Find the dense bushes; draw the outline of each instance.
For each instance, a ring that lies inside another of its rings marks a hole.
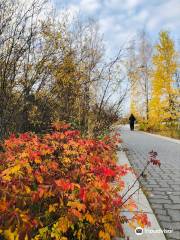
[[[136,209],[136,205],[130,200],[124,203],[121,194],[125,184],[121,178],[131,170],[126,166],[117,166],[116,161],[115,149],[118,141],[118,135],[111,138],[107,136],[103,140],[83,139],[80,135],[79,131],[70,129],[68,124],[55,124],[53,132],[38,136],[32,133],[25,133],[17,136],[12,135],[1,145],[0,162],[0,230],[2,239],[59,239],[63,240],[70,239],[109,239],[113,236],[123,235],[122,224],[126,222],[136,223],[147,226],[148,222],[146,214],[140,214],[132,215],[132,219],[128,219],[122,215],[121,210],[132,211]]]
[[[119,64],[120,56],[116,57],[115,60],[107,60],[106,54],[102,37],[97,25],[94,20],[86,20],[79,17],[72,18],[67,16],[63,9],[58,9],[57,18],[50,0],[29,1],[15,0],[0,0],[0,7],[0,43],[0,139],[8,137],[11,132],[22,132],[32,131],[38,133],[52,122],[60,120],[76,124],[84,134],[91,136],[98,131],[105,129],[114,122],[114,114],[117,118],[124,95],[124,81],[121,75],[121,68],[117,70]]]

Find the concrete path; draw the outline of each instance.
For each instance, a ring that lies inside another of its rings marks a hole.
[[[153,150],[158,152],[158,157],[161,161],[161,168],[155,167],[150,167],[147,173],[147,180],[143,179],[140,182],[142,186],[143,190],[146,195],[162,229],[166,228],[173,229],[173,233],[165,235],[168,240],[180,240],[180,143],[172,141],[168,139],[151,135],[138,131],[129,131],[128,126],[122,126],[120,132],[122,136],[123,143],[123,147],[126,151],[129,160],[131,164],[137,172],[141,171],[147,160],[148,152]]]
[[[131,228],[127,222],[127,224],[123,223],[123,228],[126,238],[127,239],[123,239],[124,240],[128,239],[129,240],[150,240],[154,239],[161,240],[166,240],[164,233],[160,230],[162,230],[151,207],[145,195],[141,189],[140,190],[139,187],[139,182],[136,182],[134,186],[132,188],[127,194],[124,200],[127,199],[133,194],[131,198],[132,199],[134,200],[137,206],[137,211],[140,212],[144,212],[148,215],[148,219],[151,223],[151,226],[147,227],[146,226],[143,230],[141,227],[141,233],[137,234],[137,229]],[[136,178],[135,174],[131,173],[129,173],[122,179],[126,182],[125,186],[124,193],[131,187],[134,182],[135,182]],[[130,166],[131,166],[124,151],[118,151],[117,153],[119,166],[120,165],[126,164]],[[122,212],[120,213],[128,218],[128,219],[132,217],[132,213],[128,212]],[[115,240],[123,240],[121,239],[123,238],[115,238]],[[139,189],[138,191],[135,190]]]

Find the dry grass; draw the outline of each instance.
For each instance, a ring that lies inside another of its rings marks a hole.
[[[158,132],[154,132],[155,134],[159,134],[165,136],[177,139],[180,139],[180,129],[172,129],[174,130],[171,129],[169,130],[163,130]]]

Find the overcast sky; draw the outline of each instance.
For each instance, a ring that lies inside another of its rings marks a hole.
[[[55,7],[58,11],[62,11],[64,9],[68,10],[71,15],[76,15],[78,12],[82,18],[94,18],[98,22],[101,32],[104,36],[104,40],[106,45],[106,52],[108,57],[113,57],[117,54],[119,49],[126,44],[131,40],[135,39],[138,31],[145,29],[148,33],[153,45],[158,39],[158,33],[162,30],[168,30],[175,41],[179,50],[180,46],[180,0],[51,0],[55,3]],[[129,99],[124,106],[125,112],[129,112]]]
[[[100,29],[104,36],[105,41],[109,52],[116,53],[122,45],[130,40],[135,36],[137,31],[144,28],[148,31],[151,36],[153,42],[157,41],[158,33],[162,29],[170,31],[172,35],[177,42],[180,37],[180,0],[53,0],[57,9],[67,8],[72,14],[80,12],[81,16],[95,18],[99,24]]]

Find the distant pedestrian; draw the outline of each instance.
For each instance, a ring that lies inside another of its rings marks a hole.
[[[130,128],[131,131],[135,130],[134,129],[134,123],[136,120],[136,119],[132,113],[129,118]]]

